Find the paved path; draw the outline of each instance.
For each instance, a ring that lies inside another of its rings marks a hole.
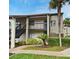
[[[14,49],[10,49],[10,51],[8,52],[12,53],[16,53],[16,54],[20,53],[33,54],[45,55],[52,56],[68,56],[66,57],[70,56],[70,49],[69,48],[64,50],[64,51],[57,52],[55,51],[47,51],[35,50],[20,50],[25,47],[27,46],[22,46]]]
[[[70,56],[70,48],[67,48],[69,49],[66,49],[63,51],[60,52],[64,55],[66,55]]]

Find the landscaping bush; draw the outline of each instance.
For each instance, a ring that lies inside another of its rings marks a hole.
[[[48,41],[48,45],[51,46],[59,46],[59,42],[58,38],[49,38]]]
[[[70,39],[68,38],[62,38],[62,45],[68,47],[70,47]]]
[[[43,45],[46,46],[48,45],[47,41],[46,41],[48,38],[47,34],[42,34],[39,36],[37,37],[39,38],[43,41]]]
[[[31,45],[42,44],[42,40],[38,38],[30,38],[28,39],[27,40],[27,44]]]
[[[48,45],[51,46],[59,46],[59,38],[49,38],[48,41]],[[62,45],[66,47],[69,47],[70,45],[70,39],[68,38],[62,38]]]
[[[16,47],[24,45],[26,45],[26,43],[23,39],[23,41],[20,41],[16,43],[15,44]]]

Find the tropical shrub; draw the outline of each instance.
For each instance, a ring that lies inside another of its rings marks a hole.
[[[59,46],[59,38],[49,38],[48,41],[48,45],[51,46]],[[62,46],[69,47],[70,45],[70,39],[66,38],[62,38]]]
[[[48,45],[51,46],[59,46],[59,39],[57,38],[49,38],[48,41]]]
[[[70,47],[70,38],[62,38],[62,44],[63,46]]]
[[[47,41],[46,41],[48,38],[47,34],[41,34],[38,38],[42,39],[44,46],[48,45]]]
[[[28,40],[27,38],[27,43],[25,43],[31,45],[42,44],[42,40],[38,38],[29,38]]]
[[[26,43],[23,39],[23,41],[20,41],[16,43],[15,44],[16,48],[18,46],[26,45]]]

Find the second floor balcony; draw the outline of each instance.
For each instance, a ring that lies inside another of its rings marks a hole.
[[[43,22],[39,23],[41,22],[37,23],[30,23],[29,28],[29,29],[38,30],[47,30],[47,23]]]

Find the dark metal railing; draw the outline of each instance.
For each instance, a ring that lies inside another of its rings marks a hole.
[[[25,32],[25,28],[26,24],[22,27],[24,28],[17,29],[19,27],[16,27],[16,35],[15,37],[18,38]]]

